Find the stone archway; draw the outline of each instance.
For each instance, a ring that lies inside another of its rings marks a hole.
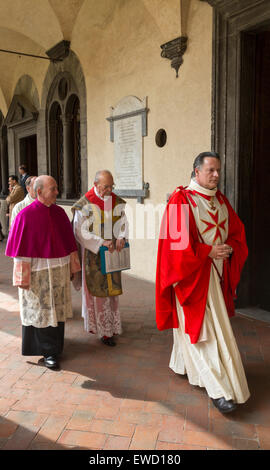
[[[2,112],[0,109],[0,176],[0,194],[5,197],[8,193],[8,162],[7,141],[7,129],[5,124],[4,123],[4,117]]]
[[[7,163],[2,162],[8,172],[17,174],[19,164],[26,164],[27,167],[31,174],[37,174],[39,168],[37,150],[38,145],[37,140],[37,125],[39,114],[39,97],[36,86],[31,76],[27,75],[22,75],[15,86],[13,97],[6,116],[4,120],[4,126],[2,130],[2,138],[3,152],[8,159]]]
[[[7,129],[8,153],[8,162],[9,172],[16,174],[19,165],[23,163],[27,164],[28,168],[32,173],[36,174],[38,169],[37,152],[37,141],[36,137],[37,133],[37,128],[38,110],[24,95],[14,95],[5,120],[5,124]],[[32,155],[28,154],[32,147]],[[33,139],[34,144],[29,145]],[[26,155],[28,160],[27,163],[25,160]]]

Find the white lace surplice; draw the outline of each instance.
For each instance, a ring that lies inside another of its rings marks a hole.
[[[80,271],[80,268],[77,251],[65,257],[49,259],[41,258],[14,258],[13,285],[26,285],[30,283],[30,289],[19,288],[19,298],[21,321],[23,326],[33,326],[37,328],[57,327],[59,322],[65,322],[67,318],[72,318],[71,292],[70,279],[71,273]]]

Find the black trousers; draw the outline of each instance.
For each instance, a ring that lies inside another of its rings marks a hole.
[[[36,328],[32,326],[22,326],[22,355],[29,356],[42,356],[46,357],[51,356],[56,356],[61,354],[63,350],[64,344],[64,334],[65,322],[58,322],[58,326],[56,327]]]

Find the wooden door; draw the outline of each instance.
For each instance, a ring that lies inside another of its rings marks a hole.
[[[243,33],[242,42],[240,96],[239,146],[238,185],[238,213],[245,225],[249,251],[249,255],[238,290],[238,307],[245,307],[255,306],[270,312],[270,212],[269,208],[270,198],[270,32],[253,33]]]
[[[254,129],[253,172],[252,204],[253,218],[253,227],[251,251],[250,254],[252,261],[251,269],[252,295],[252,304],[257,305],[261,308],[270,311],[270,32],[264,32],[257,35],[256,42],[256,75]]]
[[[34,176],[37,175],[38,168],[37,167],[37,138],[35,134],[34,135],[28,136],[21,139],[20,140],[20,164],[25,164],[27,168],[27,173]]]

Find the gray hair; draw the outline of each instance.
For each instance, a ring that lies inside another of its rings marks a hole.
[[[100,179],[100,177],[104,174],[110,174],[108,175],[112,176],[111,172],[108,170],[100,170],[96,172],[95,176],[94,183],[98,183]]]
[[[31,185],[31,181],[34,180],[32,179],[37,177],[35,176],[30,176],[26,179],[25,184],[25,186],[28,187]]]
[[[219,154],[215,152],[210,152],[203,152],[198,155],[195,159],[193,163],[193,170],[191,174],[191,178],[195,179],[195,169],[201,169],[201,168],[204,163],[204,159],[208,157],[215,158],[219,160],[219,161],[221,160]]]
[[[43,189],[44,183],[44,181],[42,177],[38,177],[35,181],[34,186],[33,188],[36,196],[37,196],[37,193],[38,189]]]

